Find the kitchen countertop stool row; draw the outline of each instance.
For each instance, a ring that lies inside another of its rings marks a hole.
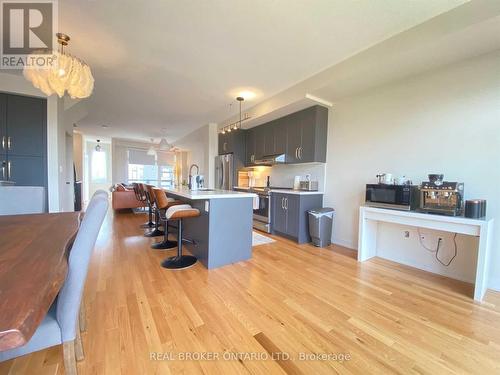
[[[200,216],[200,211],[190,205],[185,204],[181,201],[168,197],[163,189],[156,188],[152,185],[140,184],[135,184],[134,189],[138,198],[145,201],[150,209],[149,214],[149,223],[140,227],[154,227],[154,229],[146,232],[143,236],[150,237],[154,237],[163,236],[163,240],[150,245],[152,249],[163,250],[168,250],[177,247],[177,255],[167,258],[161,263],[162,267],[169,269],[182,269],[190,267],[197,262],[197,257],[182,254],[182,243],[185,242],[191,243],[192,241],[182,237],[183,220]],[[172,221],[177,221],[177,241],[172,241],[168,239],[169,231]],[[155,216],[155,223],[152,222],[152,216],[153,212]],[[162,226],[163,230],[159,228]]]

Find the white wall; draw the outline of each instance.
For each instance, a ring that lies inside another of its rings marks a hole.
[[[468,60],[393,83],[337,102],[330,114],[329,125],[325,204],[334,207],[337,213],[333,238],[334,242],[353,248],[357,248],[358,222],[358,207],[364,202],[364,184],[376,181],[374,176],[381,171],[409,177],[416,183],[426,180],[427,173],[444,173],[446,181],[464,181],[466,198],[485,198],[488,202],[488,214],[496,217],[494,246],[489,286],[500,290],[500,200],[499,196],[500,170],[500,51]],[[404,239],[402,233],[406,229],[384,224],[381,229],[378,246],[382,255],[445,274],[452,274],[462,279],[472,281],[473,275],[467,270],[472,267],[476,243],[474,239],[459,238],[459,255],[449,268],[440,267],[418,244],[418,237],[413,229],[409,239]],[[445,245],[448,255],[453,244],[447,236]],[[434,241],[429,237],[429,247]]]
[[[218,144],[217,124],[211,123],[200,128],[175,142],[175,146],[176,146],[187,152],[187,165],[188,169],[191,164],[195,164],[199,166],[199,173],[205,176],[205,185],[208,187],[213,188],[214,184],[215,166],[215,157],[218,152],[217,148]],[[183,178],[187,178],[187,173],[182,172]],[[195,173],[195,168],[192,172]]]

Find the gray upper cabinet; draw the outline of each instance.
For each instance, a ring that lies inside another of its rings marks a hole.
[[[320,106],[315,106],[304,111],[304,115],[300,118],[302,135],[301,148],[299,154],[300,162],[326,162],[327,137],[328,129],[328,109]]]
[[[300,112],[295,114],[289,115],[283,118],[286,124],[287,130],[286,155],[286,163],[299,163],[300,161],[298,154],[302,143],[301,141],[302,139],[301,124],[299,121]]]
[[[219,133],[218,140],[218,151],[219,155],[225,154],[228,153],[229,146],[228,143],[229,139],[228,138],[229,133],[227,133],[223,134]]]
[[[0,179],[9,180],[20,186],[42,186],[47,187],[47,99],[7,94],[0,94]]]
[[[26,156],[44,156],[46,147],[46,129],[47,109],[46,100],[38,98],[28,97],[16,95],[7,95],[7,111],[8,125],[7,147],[9,155]]]
[[[245,156],[246,165],[253,165],[256,159],[255,157],[256,155],[256,144],[255,129],[250,129],[246,131],[246,138],[245,142],[246,146],[246,158]]]
[[[327,133],[328,121],[328,109],[321,106],[313,106],[251,129],[246,132],[247,139],[246,144],[247,149],[246,164],[250,165],[254,164],[254,160],[259,159],[266,155],[285,154],[285,163],[292,164],[314,162],[326,162]]]
[[[234,153],[240,155],[245,153],[245,136],[244,131],[238,130],[234,130],[223,134],[220,133],[218,137],[218,151],[219,155],[230,153]]]
[[[291,115],[292,117],[289,121],[287,144],[287,163],[293,163],[322,162],[326,162],[326,157],[328,117],[328,109],[320,106],[313,106]]]
[[[273,128],[274,148],[274,154],[286,154],[287,136],[287,129],[286,124],[281,118],[275,121]]]

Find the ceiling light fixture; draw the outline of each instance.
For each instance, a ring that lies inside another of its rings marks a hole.
[[[245,99],[241,96],[239,96],[235,99],[239,102],[239,120],[229,124],[229,125],[223,127],[220,131],[221,135],[232,131],[233,130],[237,130],[242,128],[242,121],[244,121],[250,119],[250,115],[246,112],[243,119],[242,114],[242,103]]]
[[[173,148],[172,147],[165,138],[162,138],[160,141],[159,146],[159,150],[162,151],[169,151]]]
[[[147,152],[147,155],[152,156],[156,156],[156,151],[153,144],[154,141],[152,137],[151,139],[151,143],[152,143],[149,148]]]
[[[69,94],[71,98],[86,98],[91,95],[94,87],[94,80],[89,65],[78,58],[66,53],[63,48],[68,45],[70,38],[68,35],[61,33],[56,33],[59,46],[59,51],[53,51],[54,58],[56,62],[53,66],[40,66],[32,67],[25,66],[23,73],[24,77],[45,94],[49,96],[55,93],[60,97],[64,97],[65,91]],[[33,55],[37,55],[36,51]]]

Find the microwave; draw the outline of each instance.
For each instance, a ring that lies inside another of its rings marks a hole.
[[[400,185],[378,184],[366,184],[366,190],[365,203],[367,206],[402,210],[408,211],[417,209],[419,206],[420,193],[419,195],[419,187],[415,185]]]

